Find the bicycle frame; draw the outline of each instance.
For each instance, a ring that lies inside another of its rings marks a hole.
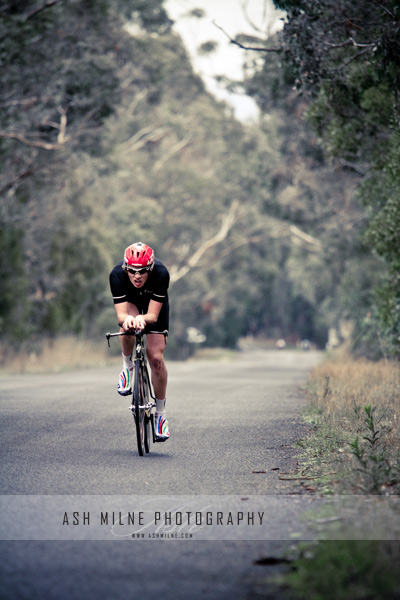
[[[154,417],[153,410],[156,405],[148,369],[144,335],[141,330],[113,333],[107,333],[106,338],[110,347],[110,338],[125,335],[131,335],[135,336],[135,357],[133,361],[134,367],[134,383],[132,393],[132,401],[129,407],[135,420],[139,455],[142,456],[150,451],[150,423],[152,433],[153,443],[156,441],[154,427]]]

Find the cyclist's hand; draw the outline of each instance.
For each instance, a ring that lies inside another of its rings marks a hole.
[[[138,315],[135,319],[135,329],[140,330],[144,330],[146,326],[146,322],[143,316],[142,315]]]
[[[122,325],[122,327],[124,331],[128,331],[136,328],[136,318],[132,316],[128,316]]]

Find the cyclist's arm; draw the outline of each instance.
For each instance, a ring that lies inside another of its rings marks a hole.
[[[136,306],[129,302],[120,302],[122,303],[114,304],[117,315],[118,323],[123,329],[127,330],[135,326],[134,322],[135,316],[139,315],[139,311]]]
[[[151,324],[155,323],[158,319],[163,304],[162,302],[158,302],[152,299],[151,299],[149,303],[148,309],[146,314],[143,315],[144,321],[145,319],[146,324]]]
[[[140,315],[138,308],[130,302],[119,303],[114,305],[116,310],[119,325],[125,330],[131,329],[133,328],[144,329],[145,325],[155,323],[157,320],[163,304],[154,300],[150,300],[147,313],[143,315]]]

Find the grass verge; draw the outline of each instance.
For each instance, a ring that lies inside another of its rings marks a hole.
[[[301,546],[298,552],[298,557],[292,562],[290,571],[283,579],[285,588],[289,590],[286,597],[304,600],[395,600],[400,597],[400,576],[398,566],[400,562],[400,547],[398,542],[363,541],[353,541],[327,541]]]
[[[398,495],[400,491],[400,372],[398,363],[381,362],[375,363],[365,360],[356,360],[344,355],[331,358],[313,370],[306,389],[309,402],[305,414],[305,419],[311,426],[311,433],[300,442],[301,452],[299,462],[303,491],[326,495],[340,494],[373,495]],[[280,580],[288,598],[315,600],[392,600],[400,598],[400,544],[399,540],[385,541],[362,539],[346,539],[346,531],[343,539],[312,542],[296,545],[290,569]]]
[[[111,363],[115,357],[115,353],[108,348],[105,339],[97,343],[72,337],[67,336],[53,339],[42,339],[36,343],[30,342],[29,348],[23,349],[17,353],[12,353],[6,345],[0,345],[0,370],[1,374],[55,372],[79,368],[100,367]]]
[[[400,373],[399,364],[382,361],[376,363],[347,356],[338,356],[325,362],[313,370],[306,391],[309,401],[304,417],[311,426],[311,433],[298,444],[303,448],[300,459],[302,474],[310,476],[317,491],[325,493],[368,494],[400,494]]]

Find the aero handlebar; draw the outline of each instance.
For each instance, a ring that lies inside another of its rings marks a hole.
[[[105,333],[108,344],[109,348],[110,346],[110,338],[120,336],[128,335],[135,336],[139,336],[143,334],[143,330],[128,330],[130,331],[126,331],[114,333]]]

